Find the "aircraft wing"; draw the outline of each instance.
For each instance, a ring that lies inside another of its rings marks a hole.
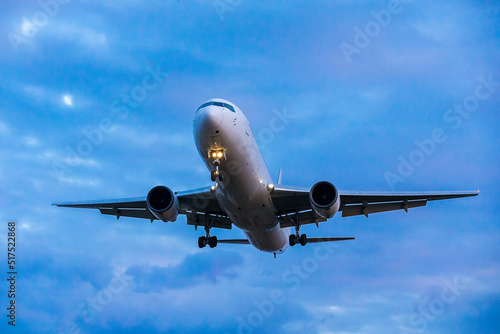
[[[220,228],[231,229],[232,225],[227,215],[220,207],[215,197],[211,192],[209,187],[205,187],[186,191],[174,192],[178,199],[180,208],[180,214],[186,214],[188,225],[200,226],[204,226],[208,215],[212,221],[212,227]],[[101,200],[93,201],[73,202],[53,203],[54,206],[62,207],[97,209],[103,214],[116,216],[118,218],[123,217],[144,218],[152,221],[156,219],[149,210],[146,203],[146,196],[132,198]]]
[[[402,209],[406,211],[410,208],[425,206],[428,201],[467,197],[478,195],[479,191],[421,192],[373,192],[351,191],[339,191],[341,203],[340,208],[343,217],[362,215],[368,216],[369,214]],[[272,195],[273,202],[278,213],[281,227],[287,227],[294,226],[294,219],[298,212],[300,224],[319,223],[327,219],[317,216],[311,206],[309,199],[309,189],[277,185],[274,189]]]
[[[410,208],[425,206],[428,201],[466,197],[478,195],[479,191],[445,192],[385,192],[339,191],[341,203],[340,208],[343,217],[359,215],[368,215],[374,213],[403,209],[406,211]],[[187,215],[187,225],[204,226],[209,217],[212,227],[218,228],[231,229],[232,224],[228,216],[221,208],[209,186],[192,190],[176,192],[180,207],[180,214]],[[281,227],[295,226],[294,219],[298,216],[301,225],[326,221],[327,219],[319,216],[313,211],[309,199],[309,189],[277,185],[273,191],[272,198]],[[52,203],[59,207],[64,207],[97,209],[103,214],[116,216],[117,218],[128,217],[148,219],[152,221],[156,219],[149,210],[146,203],[146,196],[142,197],[78,202]]]

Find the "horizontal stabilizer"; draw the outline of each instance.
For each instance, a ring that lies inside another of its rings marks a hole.
[[[227,239],[225,240],[217,240],[217,243],[236,244],[250,244],[250,242],[246,239]]]
[[[353,240],[356,238],[352,237],[332,237],[314,238],[309,238],[308,236],[307,241],[307,243],[312,243],[331,242],[336,241]]]

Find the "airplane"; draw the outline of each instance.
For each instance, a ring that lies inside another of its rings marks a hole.
[[[231,244],[250,244],[262,251],[281,255],[290,245],[350,240],[354,237],[337,237],[309,238],[299,230],[302,225],[324,222],[339,212],[345,217],[391,211],[425,206],[428,201],[476,196],[480,191],[442,192],[380,192],[340,191],[329,181],[318,181],[310,189],[281,185],[282,173],[281,169],[276,184],[272,180],[246,116],[235,104],[221,98],[213,98],[202,104],[197,110],[194,117],[193,132],[196,147],[210,173],[213,185],[191,190],[175,192],[163,185],[155,186],[144,197],[78,202],[52,203],[59,207],[99,209],[101,214],[137,218],[175,222],[179,214],[186,215],[188,225],[204,228],[206,234],[198,238],[198,248],[215,247],[220,243]],[[220,240],[210,234],[212,228],[231,229],[233,225],[245,232],[246,239],[234,239]]]

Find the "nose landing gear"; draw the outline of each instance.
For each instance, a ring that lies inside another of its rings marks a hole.
[[[218,179],[218,181],[219,179],[222,183],[223,179],[222,175],[219,169],[219,164],[220,164],[217,160],[217,163],[214,162],[216,170],[215,168],[215,170],[211,172],[211,181],[214,182]]]
[[[215,171],[211,171],[211,181],[214,182],[218,180],[222,182],[223,181],[223,177],[221,172],[219,168],[220,164],[220,159],[221,159],[225,156],[224,154],[224,150],[213,150],[209,152],[209,157],[212,161],[215,167]]]
[[[217,180],[223,182],[223,176],[220,170],[219,169],[220,164],[219,160],[215,160],[214,163],[216,169],[215,170],[211,172],[211,178],[212,182],[215,182]]]

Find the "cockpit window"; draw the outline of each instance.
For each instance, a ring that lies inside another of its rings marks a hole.
[[[221,107],[224,107],[232,111],[233,112],[235,112],[235,110],[233,106],[229,104],[220,102],[215,102],[211,101],[203,104],[199,107],[197,111],[198,111],[203,108],[208,106],[213,105]]]
[[[205,107],[213,104],[213,102],[208,102],[203,104],[197,109],[199,110]]]
[[[235,110],[233,106],[229,104],[223,103],[223,106],[228,109],[232,111],[233,112],[235,112]]]

